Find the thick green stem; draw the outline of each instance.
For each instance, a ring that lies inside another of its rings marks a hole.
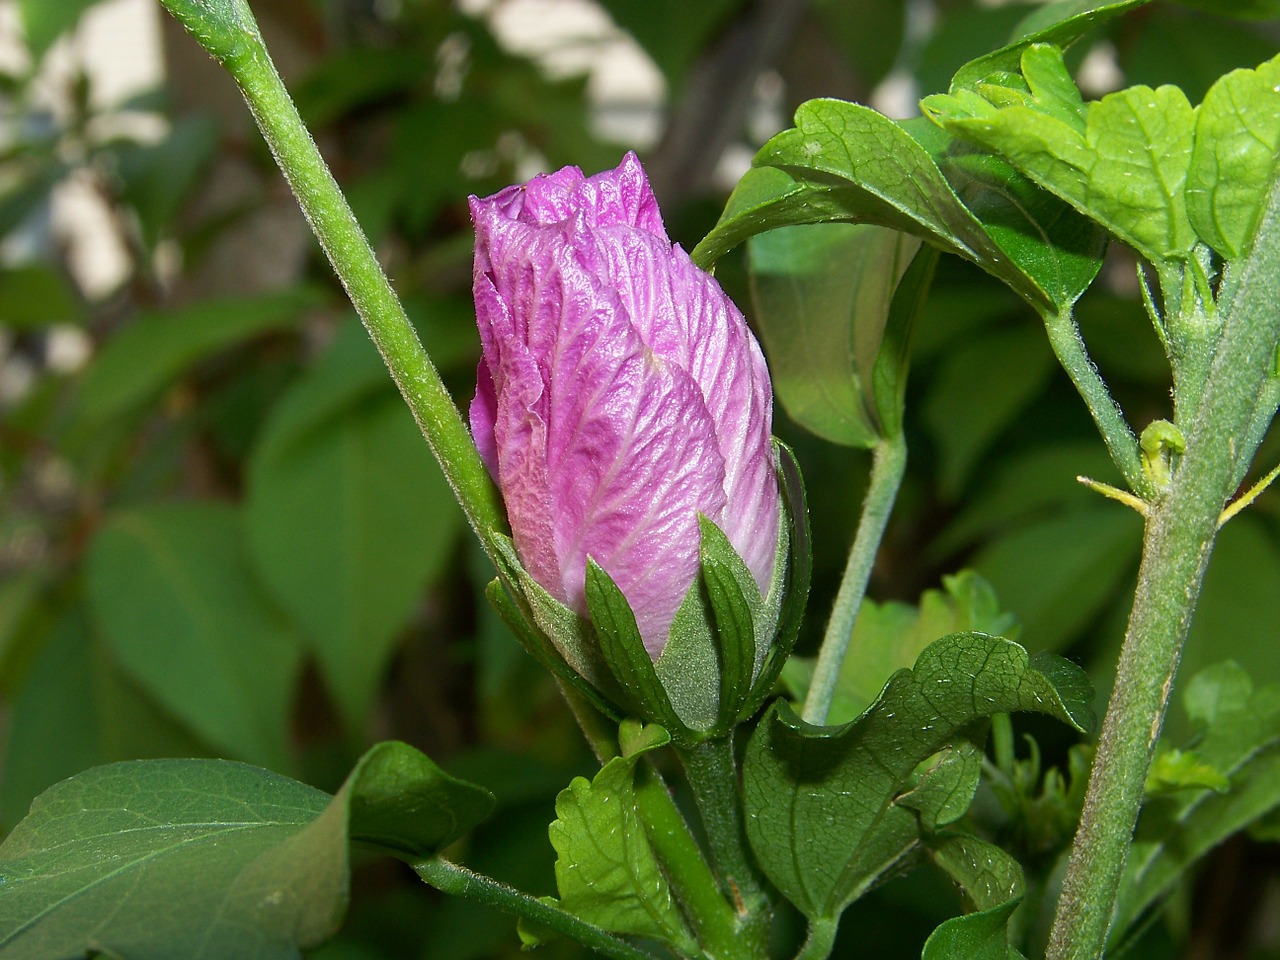
[[[637,770],[636,793],[638,809],[650,840],[677,897],[687,912],[701,947],[710,960],[731,960],[742,955],[737,916],[721,893],[716,879],[665,785],[654,770],[642,764]]]
[[[1052,349],[1082,398],[1106,444],[1111,457],[1130,488],[1141,497],[1149,500],[1157,493],[1144,472],[1137,439],[1088,354],[1070,308],[1056,314],[1046,313],[1043,317]]]
[[[905,471],[907,455],[905,440],[899,431],[894,437],[881,439],[874,451],[871,473],[858,526],[824,637],[802,713],[803,719],[812,724],[820,724],[825,721],[875,559]]]
[[[731,733],[693,745],[676,747],[684,768],[706,831],[713,864],[721,882],[721,892],[736,906],[741,947],[737,956],[764,956],[770,915],[770,904],[764,891],[763,882],[749,850],[742,812],[742,801]]]
[[[616,960],[653,960],[650,956],[608,932],[561,909],[492,879],[440,858],[435,858],[413,864],[414,870],[424,882],[446,894],[476,901],[516,916],[525,918],[583,944],[602,956]]]
[[[1216,349],[1202,398],[1186,436],[1186,448],[1165,495],[1151,507],[1145,530],[1143,557],[1134,604],[1086,798],[1047,951],[1047,960],[1095,960],[1103,954],[1151,759],[1224,502],[1235,487],[1235,478],[1256,452],[1258,411],[1271,402],[1276,348],[1280,340],[1280,190],[1275,190],[1250,257],[1229,269],[1218,298],[1224,332]]]
[[[163,0],[165,5],[206,49],[221,61],[236,80],[261,131],[303,211],[414,416],[482,545],[488,543],[487,530],[505,529],[505,515],[498,496],[458,410],[435,369],[340,190],[308,132],[266,50],[247,5],[241,0]]]

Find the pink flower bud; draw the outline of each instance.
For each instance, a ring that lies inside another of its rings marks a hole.
[[[764,358],[742,315],[714,280],[669,241],[639,159],[629,153],[617,169],[588,178],[573,166],[469,203],[477,232],[473,288],[483,351],[470,419],[477,447],[503,493],[518,557],[529,574],[556,599],[585,616],[584,581],[588,556],[607,572],[629,601],[647,650],[656,659],[665,648],[673,618],[699,573],[699,513],[721,528],[765,595],[770,586],[778,543],[780,506],[771,440],[771,388]]]

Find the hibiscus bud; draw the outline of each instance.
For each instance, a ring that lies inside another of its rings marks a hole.
[[[531,617],[567,663],[608,697],[654,714],[651,693],[636,693],[635,670],[656,675],[682,722],[703,728],[714,722],[724,684],[713,616],[693,609],[706,606],[704,562],[708,548],[729,556],[719,566],[733,569],[731,592],[745,601],[753,634],[767,626],[770,636],[752,636],[750,687],[769,651],[788,557],[771,429],[771,388],[764,358],[741,314],[715,281],[668,239],[644,171],[630,153],[616,169],[588,178],[572,166],[470,203],[476,230],[474,293],[483,354],[470,419],[475,441],[504,498]],[[600,592],[619,591],[629,611],[621,616],[655,664],[621,665],[589,627],[566,637],[566,619],[529,598],[529,578],[556,603],[590,620],[589,569]]]

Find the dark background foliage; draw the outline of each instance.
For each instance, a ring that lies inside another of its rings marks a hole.
[[[552,684],[497,623],[480,592],[490,575],[413,424],[319,253],[229,79],[173,23],[163,21],[164,88],[120,104],[100,101],[72,36],[83,14],[110,16],[109,3],[20,0],[28,62],[0,76],[0,807],[0,836],[49,784],[100,762],[158,756],[221,756],[260,764],[332,791],[368,743],[398,737],[498,793],[500,810],[459,852],[474,867],[538,893],[552,892],[552,853],[545,834],[556,792],[591,762]],[[301,108],[459,403],[469,402],[477,350],[469,301],[471,239],[465,198],[568,163],[593,173],[639,145],[674,238],[689,249],[716,222],[734,167],[811,96],[866,100],[912,83],[920,95],[943,89],[957,65],[1001,43],[1027,6],[908,0],[598,0],[615,33],[633,36],[665,78],[665,102],[594,104],[584,74],[557,75],[501,44],[487,21],[435,0],[255,0],[254,11]],[[1077,474],[1115,481],[1103,448],[1032,315],[1001,287],[966,264],[945,260],[918,335],[907,407],[910,471],[872,579],[872,597],[910,601],[965,565],[980,571],[1021,625],[1020,642],[1083,662],[1105,693],[1138,566],[1139,518],[1077,484]],[[1271,493],[1226,530],[1216,551],[1185,659],[1184,675],[1227,658],[1243,664],[1259,684],[1280,678],[1280,499]],[[1093,83],[1179,83],[1194,103],[1218,74],[1274,55],[1275,27],[1159,3],[1126,17],[1070,55]],[[1147,936],[1147,957],[1280,957],[1280,862],[1274,844],[1240,838],[1222,849]],[[515,955],[513,925],[472,904],[438,898],[381,860],[357,875],[351,921],[322,957],[456,959]],[[1131,254],[1116,248],[1078,313],[1090,349],[1133,424],[1167,414],[1167,368],[1140,305]],[[815,523],[815,588],[802,651],[813,647],[842,566],[867,469],[866,456],[805,435],[778,410],[776,431],[799,451]],[[837,955],[916,956],[927,932],[959,908],[949,884],[925,868],[886,886],[850,911]],[[128,268],[111,290],[88,290],[75,267],[74,235],[50,227],[50,195],[72,181],[99,199]],[[67,110],[50,112],[34,78],[50,48],[72,66],[58,81]],[[1050,763],[1066,763],[1066,729],[1020,718]],[[656,122],[659,135],[638,143],[602,136],[602,118]],[[728,257],[718,275],[739,303],[749,303],[741,260]],[[1258,461],[1266,469],[1280,458],[1275,431]],[[91,348],[82,363],[63,361],[68,343]],[[151,133],[136,136],[120,118],[144,118]]]

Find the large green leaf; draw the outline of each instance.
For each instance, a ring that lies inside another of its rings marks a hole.
[[[1113,937],[1118,941],[1147,908],[1169,894],[1181,877],[1202,857],[1233,834],[1280,807],[1280,686],[1255,687],[1247,672],[1229,662],[1202,671],[1189,681],[1182,699],[1185,710],[1201,734],[1193,741],[1197,759],[1231,781],[1227,792],[1204,788],[1162,793],[1145,804],[1120,891]]]
[[[347,324],[327,356],[279,402],[250,461],[247,507],[248,539],[253,562],[274,597],[296,620],[316,655],[347,723],[360,726],[393,646],[427,583],[443,572],[461,526],[461,514],[412,417],[390,385],[377,355],[358,323]]]
[[[1050,46],[1032,45],[1021,53],[1022,83],[1004,75],[948,95],[928,97],[921,103],[925,113],[951,133],[1003,154],[1018,170],[1130,244],[1155,264],[1186,259],[1196,239],[1187,215],[1184,193],[1194,134],[1195,111],[1177,87],[1129,87],[1087,105],[1083,130],[1063,102],[1061,53]]]
[[[766,715],[748,745],[743,769],[747,832],[761,868],[782,893],[810,918],[832,918],[914,848],[918,829],[913,811],[897,801],[909,792],[917,766],[974,724],[997,712],[1028,710],[1049,713],[1083,730],[1093,724],[1088,685],[1076,667],[1048,658],[1039,670],[1031,667],[1024,649],[1009,641],[981,634],[957,634],[935,642],[921,654],[914,668],[895,673],[877,702],[859,719],[840,727],[814,727],[800,721],[783,702]]]
[[[649,727],[643,745],[627,756],[611,759],[590,781],[578,776],[556,800],[556,818],[548,832],[557,854],[556,875],[561,907],[588,921],[613,932],[636,935],[672,943],[684,952],[696,950],[656,858],[637,809],[634,781],[637,761],[647,751],[664,745],[670,739],[658,727]]]
[[[843,723],[856,717],[874,702],[891,676],[899,670],[911,666],[930,643],[946,635],[964,632],[978,632],[1011,637],[1017,625],[1014,616],[1003,611],[990,584],[971,571],[963,571],[953,576],[943,577],[943,590],[925,590],[916,606],[893,601],[881,604],[865,599],[860,606],[847,653],[841,667],[828,716],[831,723]],[[783,677],[794,699],[802,699],[809,685],[814,663],[813,658],[792,657],[784,668]]]
[[[1253,70],[1237,70],[1225,75],[1209,90],[1197,113],[1194,144],[1186,186],[1186,201],[1191,224],[1204,241],[1227,260],[1246,254],[1275,181],[1280,150],[1280,56]]]
[[[749,247],[753,316],[764,343],[777,396],[789,415],[798,423],[828,441],[869,448],[879,436],[870,392],[872,373],[896,289],[920,242],[905,234],[866,225],[826,224],[782,228],[752,238]]]
[[[296,327],[300,314],[323,300],[318,290],[300,288],[249,299],[228,299],[209,301],[181,309],[140,315],[110,339],[87,371],[80,400],[84,417],[94,424],[130,413],[145,404],[194,363],[218,351],[269,332]]]
[[[239,513],[229,505],[209,503],[157,504],[114,514],[100,527],[88,551],[87,588],[94,620],[119,664],[154,697],[201,738],[227,755],[281,767],[287,764],[287,717],[302,652],[295,633],[263,596],[248,567]]]
[[[433,855],[488,815],[493,799],[484,789],[452,778],[408,745],[391,742],[375,746],[361,760],[336,797],[260,768],[215,759],[134,761],[94,768],[48,789],[0,848],[0,956],[6,960],[35,960],[105,954],[130,960],[239,957],[269,960],[300,957],[302,949],[318,945],[334,933],[347,910],[350,844],[354,840],[410,859]]]

